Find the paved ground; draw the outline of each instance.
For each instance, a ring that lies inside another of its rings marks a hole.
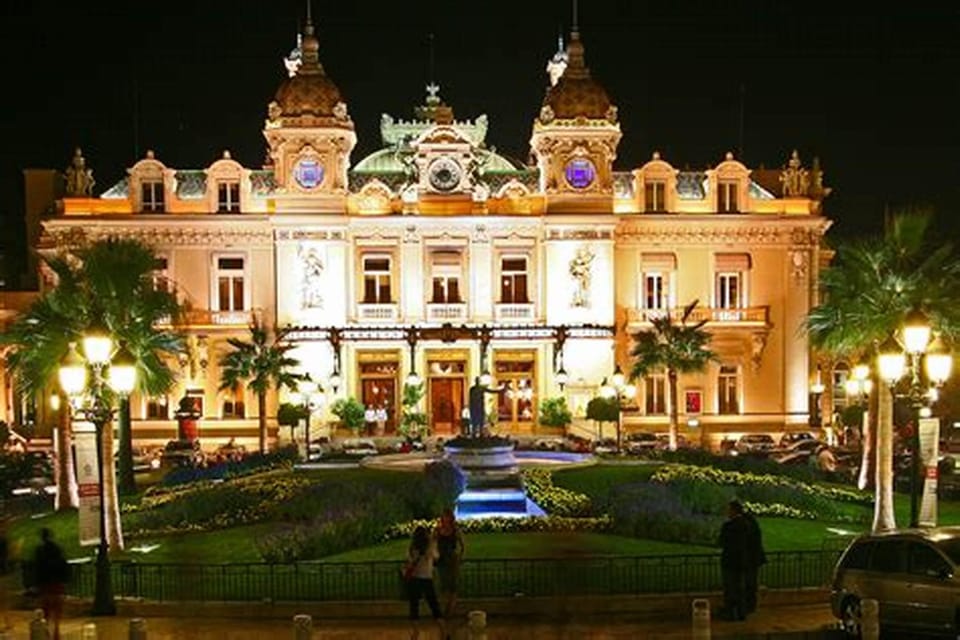
[[[605,640],[609,639],[688,640],[693,636],[690,619],[656,620],[647,615],[643,618],[622,616],[611,619],[590,618],[565,621],[511,619],[489,619],[486,640],[547,640],[556,638],[566,640]],[[834,623],[827,606],[823,605],[783,606],[760,611],[745,622],[712,622],[712,637],[745,640],[810,640],[828,637],[821,631]],[[212,638],[227,640],[288,640],[293,637],[293,624],[287,620],[197,618],[197,611],[192,617],[179,618],[146,618],[147,638],[153,640]],[[405,620],[315,620],[312,640],[344,640],[356,638],[375,640],[406,640],[412,637],[410,624]],[[61,627],[63,640],[125,640],[128,636],[129,618],[99,618],[71,617]],[[10,613],[14,631],[7,638],[18,640],[29,638],[30,612],[18,611]],[[434,624],[425,622],[419,636],[421,640],[441,638]],[[453,630],[452,638],[466,640],[470,637],[466,627],[466,621],[461,619]],[[91,622],[97,625],[97,636],[84,635],[83,626]]]

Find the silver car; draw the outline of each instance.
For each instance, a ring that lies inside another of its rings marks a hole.
[[[881,630],[905,630],[957,634],[960,629],[960,526],[924,529],[910,529],[860,536],[848,546],[835,568],[831,599],[832,610],[850,636],[859,637],[861,626],[861,601],[869,597],[878,601]]]

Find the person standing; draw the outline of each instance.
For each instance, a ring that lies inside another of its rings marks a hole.
[[[440,586],[440,594],[444,603],[443,612],[444,617],[448,619],[452,617],[456,606],[460,568],[465,549],[463,536],[452,509],[444,508],[434,533],[438,554],[437,564]]]
[[[742,517],[744,522],[745,538],[745,556],[746,564],[744,578],[744,616],[756,611],[757,605],[758,577],[760,568],[767,561],[762,541],[762,532],[754,515],[748,511],[744,511]]]
[[[412,624],[412,638],[419,638],[419,604],[421,598],[425,599],[443,636],[445,628],[443,617],[439,605],[433,580],[434,564],[438,556],[437,547],[426,527],[418,526],[414,531],[408,553],[405,575],[407,582],[407,593],[409,601],[409,618]]]
[[[721,528],[720,536],[721,556],[720,560],[723,589],[723,607],[718,613],[718,618],[728,620],[744,620],[746,613],[746,603],[747,531],[747,527],[742,504],[737,499],[728,503],[728,518]]]
[[[54,626],[51,636],[53,640],[60,640],[60,625],[66,584],[69,578],[69,566],[60,546],[53,541],[50,529],[44,527],[41,531],[41,543],[36,549],[34,555],[34,569],[36,573],[36,583],[40,593],[42,610],[48,625]]]

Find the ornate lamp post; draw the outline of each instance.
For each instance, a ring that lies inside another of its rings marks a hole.
[[[909,373],[909,385],[906,396],[918,414],[923,413],[931,399],[931,391],[935,392],[949,377],[953,358],[938,340],[931,344],[932,332],[928,318],[917,308],[907,314],[901,334],[903,346],[892,336],[880,347],[878,358],[878,367],[881,378],[890,386],[891,392],[905,374]],[[920,448],[919,425],[916,425],[911,436],[911,508],[910,527],[919,526],[919,490]]]
[[[115,615],[116,611],[112,587],[108,552],[103,463],[103,431],[112,422],[115,412],[109,391],[125,396],[132,392],[136,382],[136,361],[124,346],[115,350],[114,342],[106,331],[92,328],[83,338],[83,357],[77,352],[75,343],[71,343],[69,351],[59,368],[59,381],[65,393],[70,397],[74,415],[95,425],[97,466],[99,481],[99,509],[100,531],[96,562],[96,577],[93,615]]]
[[[626,379],[619,365],[618,364],[608,381],[606,378],[602,384],[600,392],[603,397],[610,398],[615,398],[617,403],[617,420],[616,424],[617,444],[618,453],[621,449],[622,443],[622,419],[623,401],[631,399],[636,396],[636,387],[632,385],[626,384]]]
[[[305,461],[310,462],[310,429],[312,416],[315,410],[319,409],[319,404],[322,398],[323,389],[315,382],[308,377],[298,383],[297,388],[305,415]]]

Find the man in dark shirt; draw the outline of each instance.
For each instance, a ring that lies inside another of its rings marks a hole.
[[[48,624],[53,626],[51,637],[55,640],[60,640],[60,623],[66,584],[69,578],[69,567],[62,550],[52,539],[52,532],[47,528],[42,528],[41,533],[42,542],[36,549],[34,555],[34,567],[37,585],[40,593],[43,612]]]
[[[748,562],[747,555],[748,527],[741,502],[734,500],[728,504],[728,520],[722,525],[719,540],[721,548],[721,569],[724,604],[716,617],[728,620],[744,620],[747,611],[746,578]]]
[[[744,614],[753,613],[756,609],[757,603],[758,575],[760,567],[766,563],[766,557],[762,542],[762,533],[756,518],[749,512],[744,511],[741,517],[745,525],[745,548],[744,599]]]

